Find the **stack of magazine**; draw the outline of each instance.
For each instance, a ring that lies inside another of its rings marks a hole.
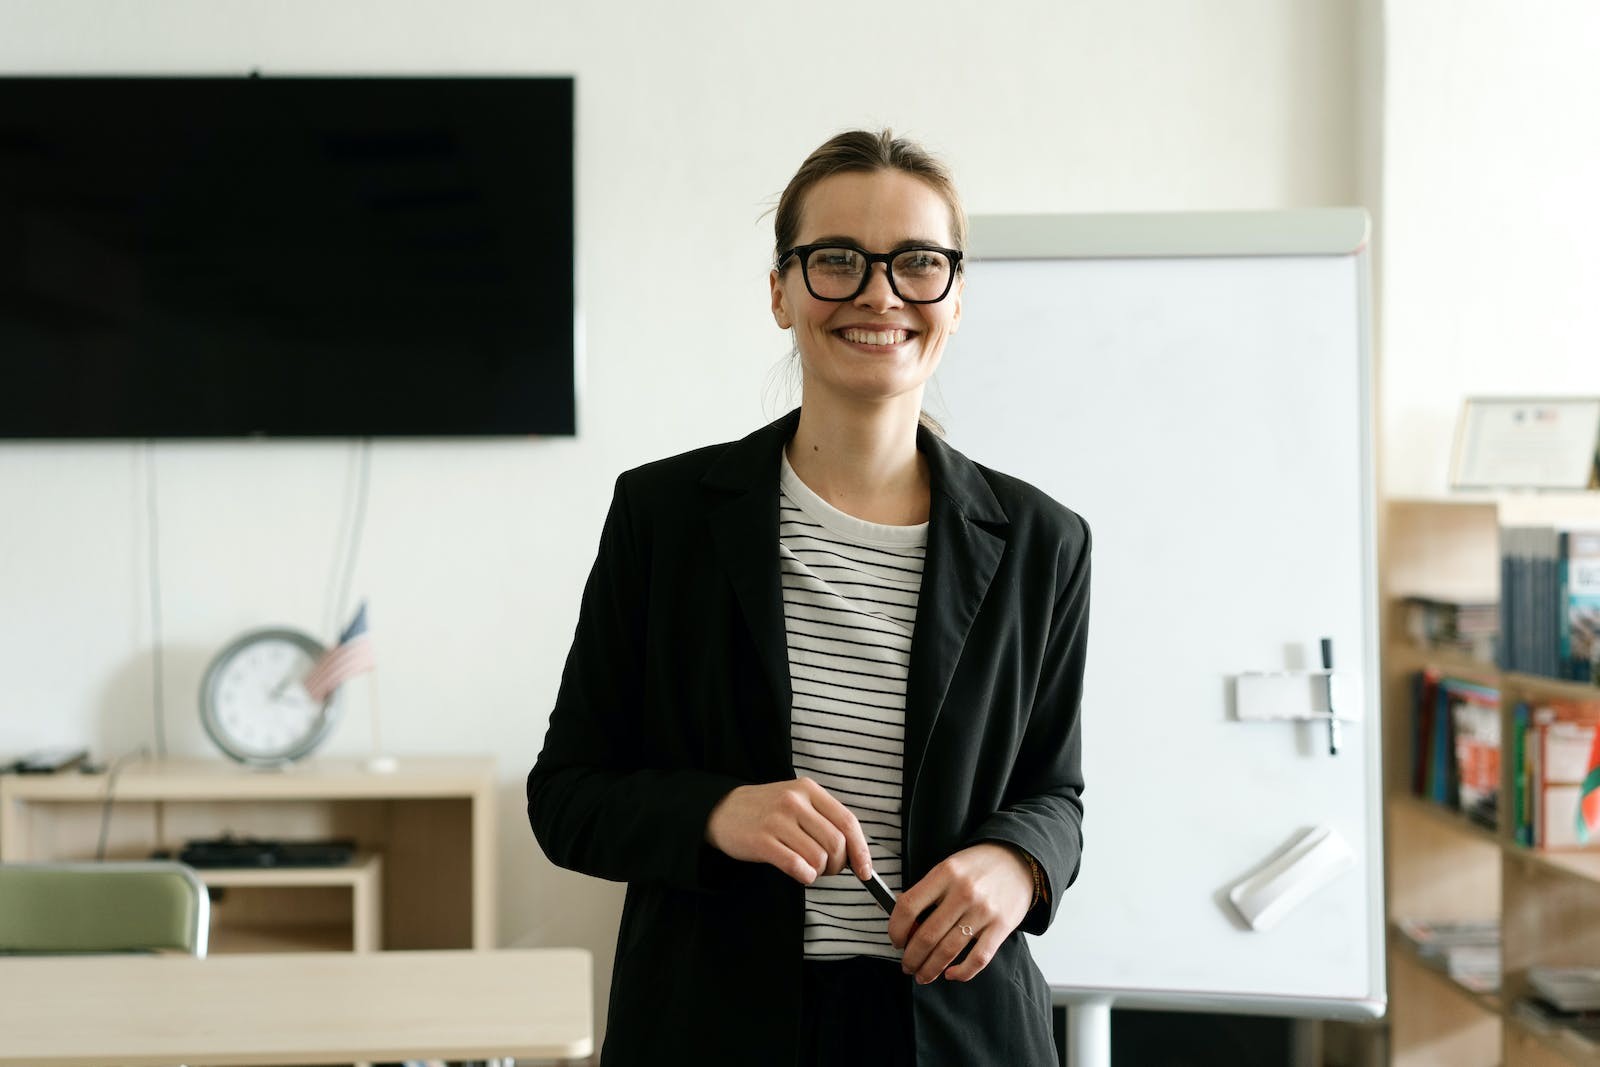
[[[1421,647],[1447,650],[1488,664],[1497,662],[1498,640],[1501,614],[1498,599],[1463,600],[1414,595],[1406,598],[1406,626],[1412,641]]]
[[[1397,923],[1398,931],[1411,945],[1424,963],[1446,974],[1460,985],[1479,993],[1490,993],[1499,990],[1501,974],[1500,940],[1501,930],[1498,919],[1464,920],[1399,919]]]
[[[1590,1042],[1600,1041],[1600,968],[1535,966],[1528,970],[1528,981],[1531,995],[1518,1002],[1515,1010],[1517,1017],[1541,1030],[1558,1026],[1572,1031]]]

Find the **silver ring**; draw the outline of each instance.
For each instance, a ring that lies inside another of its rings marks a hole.
[[[963,935],[969,937],[973,936],[974,931],[970,925],[964,924],[960,926],[960,930]]]

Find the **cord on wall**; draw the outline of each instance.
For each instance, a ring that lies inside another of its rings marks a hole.
[[[335,644],[349,606],[350,590],[360,551],[367,500],[369,494],[372,440],[369,436],[358,439],[352,458],[357,480],[353,492],[346,492],[328,585],[325,624],[330,646]],[[158,490],[155,460],[155,441],[145,438],[143,448],[148,536],[148,571],[150,587],[152,684],[152,719],[156,757],[163,758],[167,755],[164,690],[164,645],[160,558]]]
[[[330,559],[326,590],[323,626],[321,632],[325,634],[336,634],[341,623],[338,617],[339,605],[336,592],[340,587],[353,511],[357,495],[353,490],[354,483],[358,480],[361,460],[361,440],[355,440],[349,450],[341,509],[334,550]]]
[[[144,443],[145,475],[147,498],[147,512],[152,643],[153,720],[156,755],[163,759],[167,752],[164,719],[164,647],[162,624],[159,537],[156,474],[154,458],[154,441],[147,439]]]
[[[144,745],[136,749],[118,756],[112,763],[109,769],[102,805],[101,823],[96,856],[97,862],[103,862],[106,857],[109,827],[117,779],[128,759],[140,759],[149,757],[149,749]]]
[[[349,608],[350,588],[356,568],[362,539],[367,501],[369,495],[372,440],[369,436],[359,439],[358,454],[359,458],[358,481],[353,498],[353,515],[348,536],[347,551],[341,588],[337,600],[332,602],[333,620],[328,628],[330,648],[337,643],[339,633],[345,624]],[[346,514],[351,511],[347,497]]]

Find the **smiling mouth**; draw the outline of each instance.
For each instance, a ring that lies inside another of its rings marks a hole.
[[[846,328],[833,332],[846,341],[870,346],[889,347],[903,343],[915,333],[904,329],[876,330],[869,330],[857,328]]]

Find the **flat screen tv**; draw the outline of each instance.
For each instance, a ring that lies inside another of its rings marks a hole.
[[[0,438],[134,438],[575,434],[573,154],[573,83],[571,78],[477,77],[240,77],[0,77]]]

